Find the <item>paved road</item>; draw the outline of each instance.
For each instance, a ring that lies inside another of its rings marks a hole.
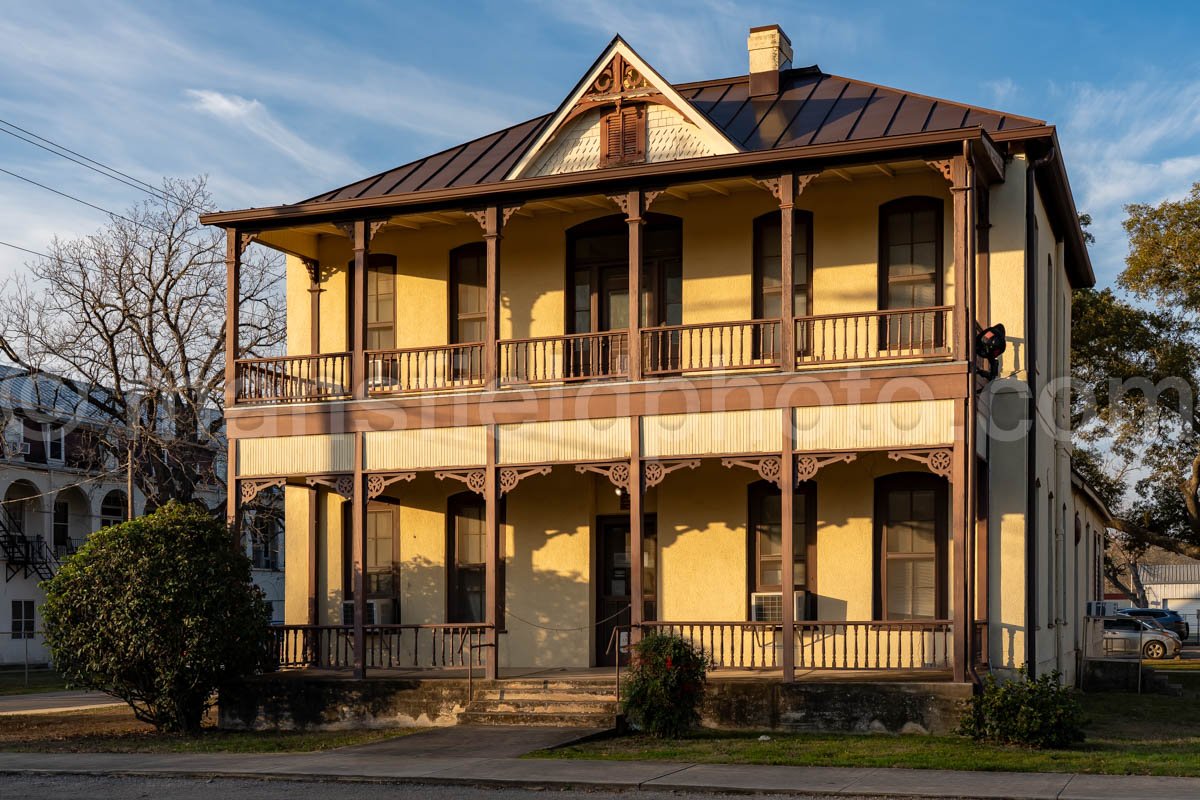
[[[74,691],[61,691],[0,696],[0,716],[24,714],[37,714],[125,705],[122,701],[116,700],[111,696],[98,692]]]
[[[24,776],[0,775],[0,796],[8,800],[60,800],[72,797],[85,797],[89,800],[127,800],[169,797],[173,800],[212,800],[215,796],[242,800],[385,800],[546,800],[548,792],[519,789],[365,783],[339,783],[335,785],[319,782],[133,778],[74,776]],[[679,800],[733,797],[706,792],[698,793],[669,792],[553,791],[556,796],[585,797],[589,800]],[[787,800],[816,800],[810,796],[787,795]],[[762,800],[782,799],[781,795],[755,795]]]

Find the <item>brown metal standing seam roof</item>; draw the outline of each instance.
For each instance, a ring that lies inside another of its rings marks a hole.
[[[1045,125],[1041,120],[989,110],[823,73],[817,66],[782,72],[779,93],[773,97],[750,98],[748,76],[676,85],[675,89],[738,147],[750,151],[854,141],[941,130],[982,128],[990,133]],[[505,174],[525,153],[554,114],[546,114],[304,201],[315,202],[358,199],[501,182]]]

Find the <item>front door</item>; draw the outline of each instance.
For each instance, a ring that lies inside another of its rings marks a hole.
[[[631,536],[629,517],[605,517],[598,520],[598,558],[596,612],[596,660],[598,665],[614,666],[620,646],[627,645],[630,621],[632,562],[630,551]],[[652,620],[656,617],[657,551],[655,515],[645,515],[643,526],[643,619]],[[628,653],[620,652],[621,664],[628,663]],[[619,630],[615,641],[614,630]]]

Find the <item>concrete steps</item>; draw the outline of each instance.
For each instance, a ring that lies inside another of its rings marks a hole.
[[[599,729],[616,727],[619,712],[614,684],[610,681],[547,679],[543,680],[522,679],[497,682],[477,689],[473,700],[458,718],[460,724],[499,726],[571,727]]]

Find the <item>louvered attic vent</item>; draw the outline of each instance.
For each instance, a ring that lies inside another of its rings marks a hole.
[[[646,120],[644,106],[635,105],[620,107],[602,117],[600,167],[644,163],[646,156]]]

